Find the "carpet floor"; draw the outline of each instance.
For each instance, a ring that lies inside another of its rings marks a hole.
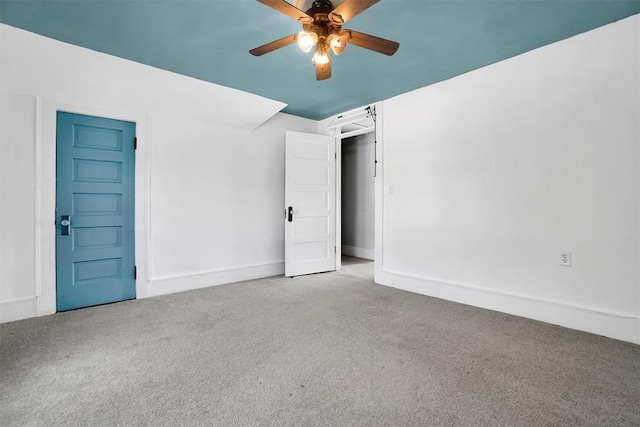
[[[385,425],[544,426],[573,425],[608,426],[640,426],[640,346],[509,315],[440,300],[374,284],[372,264],[351,259],[341,271],[294,278],[275,277],[95,307],[0,325],[0,424],[4,426],[98,426],[303,425],[368,426]]]

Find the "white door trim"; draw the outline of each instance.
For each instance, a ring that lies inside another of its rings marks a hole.
[[[383,199],[384,195],[383,166],[383,125],[382,121],[383,103],[379,102],[368,105],[373,109],[375,106],[376,117],[374,149],[376,150],[376,176],[374,180],[374,202],[375,206],[374,213],[374,261],[375,280],[376,284],[382,272],[383,258],[382,244],[383,236]],[[341,234],[342,230],[341,219],[341,196],[342,170],[341,166],[342,160],[342,139],[372,132],[368,130],[360,130],[341,133],[342,125],[331,126],[337,119],[332,117],[320,123],[319,128],[320,133],[332,135],[336,138],[336,152],[337,156],[336,165],[336,243],[337,247],[336,256],[336,270],[341,270]],[[339,114],[335,117],[348,117],[355,113],[359,113],[368,106],[363,107]],[[362,118],[362,114],[354,116]],[[350,123],[346,120],[343,125]]]

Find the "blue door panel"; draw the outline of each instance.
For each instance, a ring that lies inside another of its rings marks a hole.
[[[56,253],[57,309],[61,311],[135,298],[134,183],[135,153],[134,149],[135,123],[60,112],[57,117]],[[62,215],[68,215],[70,220],[68,235],[63,234]]]

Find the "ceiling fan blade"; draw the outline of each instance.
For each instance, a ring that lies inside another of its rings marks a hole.
[[[323,80],[327,79],[331,77],[331,62],[329,59],[329,62],[325,64],[315,64],[316,72],[316,80]]]
[[[333,10],[330,15],[339,15],[342,17],[342,21],[346,22],[365,10],[370,7],[379,2],[381,0],[346,0]]]
[[[378,52],[390,56],[394,54],[399,49],[399,43],[385,39],[352,30],[347,30],[351,37],[349,38],[348,43],[352,44],[356,46]]]
[[[277,40],[258,47],[253,49],[249,51],[252,55],[256,56],[260,56],[286,46],[287,46],[296,42],[296,34],[293,34]]]
[[[277,11],[290,17],[301,23],[309,23],[313,21],[313,18],[291,4],[284,0],[257,0],[261,3],[276,10]]]

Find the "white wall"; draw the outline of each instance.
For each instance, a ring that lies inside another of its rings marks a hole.
[[[387,100],[383,104],[384,146],[383,209],[383,251],[378,279],[381,283],[430,295],[528,317],[625,340],[640,343],[640,245],[639,149],[640,89],[640,17],[636,16],[423,89]],[[559,266],[559,252],[571,251],[573,266]]]
[[[374,259],[374,132],[347,138],[342,140],[342,190],[341,194],[342,208],[342,254],[368,259]]]
[[[316,131],[317,122],[279,113],[284,104],[242,92],[189,78],[56,41],[4,25],[0,26],[0,191],[0,322],[55,312],[55,114],[58,110],[135,121],[139,146],[136,156],[136,262],[138,266],[137,295],[143,297],[283,273],[284,135],[286,130]]]
[[[212,283],[218,274],[236,274],[242,271],[261,271],[256,276],[283,274],[284,244],[284,137],[286,130],[315,131],[315,122],[284,114],[279,114],[255,131],[238,130],[210,124],[175,120],[165,117],[158,121],[154,116],[152,133],[154,138],[150,161],[153,174],[150,187],[149,221],[151,232],[149,245],[151,256],[149,293],[154,294],[170,292],[178,286],[183,290]]]
[[[22,300],[33,296],[35,291],[35,211],[34,182],[35,174],[33,166],[35,157],[33,120],[35,116],[35,104],[33,98],[24,96],[12,97],[1,96],[0,101],[0,273],[0,301],[13,300]]]

